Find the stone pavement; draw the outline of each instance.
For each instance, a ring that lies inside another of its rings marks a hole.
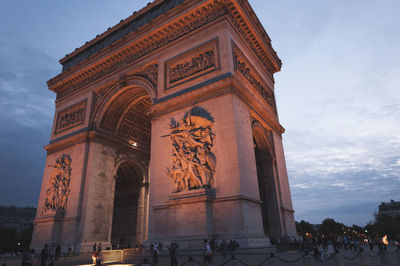
[[[400,266],[400,250],[389,249],[384,258],[383,264],[377,250],[369,251],[369,249],[362,253],[350,251],[343,251],[339,254],[329,256],[325,256],[325,259],[315,258],[310,255],[306,255],[300,252],[289,252],[273,253],[273,257],[270,253],[254,251],[238,250],[234,255],[234,260],[229,254],[225,260],[220,253],[214,254],[212,266],[220,266],[224,265],[229,266],[238,265],[251,266],[261,265],[270,266],[359,266],[378,266],[383,265]],[[87,266],[91,265],[90,255],[84,256],[64,257],[54,264],[56,266],[68,266],[72,265]],[[198,251],[191,256],[193,260],[189,261],[189,254],[178,256],[178,265],[197,266],[202,266],[203,259]],[[108,263],[102,265],[143,265],[144,259],[143,254],[125,261],[125,263]],[[6,261],[7,266],[21,265],[21,258],[9,258],[5,259],[0,257],[0,265]],[[158,266],[166,266],[170,265],[170,260],[164,249],[159,258]],[[146,254],[150,266],[151,264],[151,256]]]

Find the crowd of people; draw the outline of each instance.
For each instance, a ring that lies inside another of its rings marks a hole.
[[[364,248],[368,248],[372,251],[375,246],[380,253],[386,252],[388,243],[385,238],[375,238],[355,236],[337,235],[333,236],[329,235],[321,235],[316,236],[306,235],[307,236],[289,237],[283,237],[277,241],[278,245],[288,243],[295,243],[305,250],[312,251],[315,256],[323,259],[328,257],[341,251],[355,251],[353,252],[363,251]],[[232,255],[240,246],[234,239],[228,242],[224,239],[221,241],[203,239],[203,264],[208,265],[212,264],[214,254],[220,253],[225,261],[228,255]],[[28,250],[22,254],[22,266],[33,266],[35,263],[43,266],[50,265],[54,265],[54,262],[59,260],[61,250],[60,246],[54,247],[50,247],[46,244],[39,254],[32,249]],[[173,242],[168,246],[168,252],[170,259],[170,266],[178,266],[177,253],[179,247],[179,243]],[[163,248],[163,243],[154,243],[150,245],[150,249],[152,256],[152,264],[158,266],[160,252]],[[101,265],[101,258],[100,254],[102,250],[102,242],[93,244],[92,261],[93,265]],[[398,248],[400,248],[399,243],[395,242]],[[141,246],[136,249],[144,249]]]
[[[230,240],[229,244],[224,238],[220,244],[214,239],[210,240],[204,239],[203,242],[203,264],[208,265],[212,264],[213,259],[213,255],[217,252],[221,253],[224,260],[227,258],[228,253],[231,254],[241,246],[234,240]],[[152,253],[152,264],[156,266],[158,264],[160,252],[163,248],[163,244],[158,242],[150,244],[150,250]],[[170,259],[170,266],[178,266],[177,255],[177,250],[179,247],[179,243],[174,242],[169,245],[168,252]]]
[[[32,249],[26,250],[22,255],[22,260],[21,265],[24,266],[32,266],[36,263],[41,265],[42,266],[50,265],[48,266],[54,265],[54,262],[59,260],[61,254],[61,250],[60,246],[50,248],[46,243],[44,247],[38,254],[34,249]]]
[[[386,251],[389,243],[385,237],[380,237],[372,238],[367,236],[353,235],[348,236],[346,235],[319,235],[315,236],[307,235],[303,237],[302,236],[294,237],[283,237],[277,241],[278,245],[286,243],[297,243],[303,248],[301,249],[307,250],[307,247],[312,247],[314,256],[323,258],[331,255],[340,253],[342,251],[352,251],[356,252],[363,251],[367,248],[373,251],[375,247],[377,251],[381,253]],[[399,243],[393,242],[395,245],[399,246]]]

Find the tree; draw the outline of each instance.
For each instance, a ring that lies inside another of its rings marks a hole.
[[[389,239],[395,239],[400,240],[400,215],[395,216],[391,215],[376,215],[375,220],[374,222],[371,222],[366,225],[365,228],[368,232],[368,234],[374,237],[376,236],[381,237],[385,235],[388,235]]]
[[[17,232],[17,230],[13,228],[1,228],[0,231],[0,253],[5,252],[21,252],[29,248],[32,236],[33,228],[34,227],[32,227],[21,230],[20,232]]]
[[[325,218],[327,219],[323,220],[321,227],[319,228],[319,232],[324,235],[334,235],[343,234],[343,233],[347,228],[344,224],[336,222],[334,219],[330,218]]]
[[[296,222],[296,227],[297,231],[300,235],[305,236],[307,232],[308,233],[312,235],[315,235],[315,230],[312,224],[303,220],[299,221],[301,222]]]

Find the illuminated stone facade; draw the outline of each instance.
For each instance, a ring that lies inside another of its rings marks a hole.
[[[60,245],[64,250],[72,247],[74,252],[90,251],[93,244],[101,242],[104,248],[113,245],[134,245],[153,241],[164,242],[178,241],[182,249],[200,247],[203,238],[234,239],[243,247],[269,246],[269,237],[275,238],[296,233],[282,142],[283,127],[279,124],[274,94],[274,73],[280,70],[281,63],[270,43],[270,39],[246,0],[157,0],[61,59],[63,71],[48,82],[49,89],[57,93],[56,110],[50,142],[46,147],[47,159],[35,223],[32,246],[38,249],[45,244]]]

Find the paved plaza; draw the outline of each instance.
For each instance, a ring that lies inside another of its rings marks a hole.
[[[365,247],[365,251],[361,253],[352,251],[342,251],[338,254],[330,256],[326,254],[323,259],[314,257],[298,251],[286,252],[275,252],[271,257],[271,251],[263,250],[249,250],[239,249],[234,255],[232,259],[232,254],[228,254],[225,260],[222,254],[218,252],[214,254],[212,264],[213,266],[232,265],[242,265],[249,266],[251,265],[280,266],[354,266],[358,265],[365,266],[392,265],[400,266],[400,250],[393,247],[388,249],[382,262],[376,247],[371,251]],[[203,265],[203,258],[200,251],[189,253],[181,250],[178,254],[178,265],[199,266]],[[101,265],[152,265],[152,259],[149,251],[144,254],[140,254],[125,260],[124,263],[118,262],[105,263]],[[90,255],[63,257],[58,261],[53,264],[59,266],[76,265],[82,266],[91,265]],[[13,258],[0,258],[0,266],[7,262],[7,266],[21,265],[20,258],[15,257]],[[159,257],[159,266],[170,265],[170,260],[166,250],[163,250]],[[147,264],[145,263],[147,258]]]

